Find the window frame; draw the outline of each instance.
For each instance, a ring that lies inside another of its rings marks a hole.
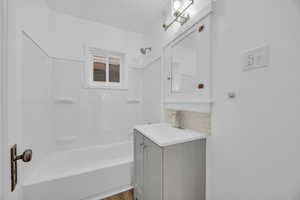
[[[122,90],[122,89],[126,90],[126,86],[125,81],[126,80],[125,73],[126,69],[127,69],[125,60],[126,56],[124,53],[115,51],[107,50],[100,48],[91,47],[87,47],[86,50],[87,59],[86,62],[86,87],[88,88],[111,89],[118,89]],[[96,56],[103,57],[105,58],[106,70],[106,82],[94,81],[94,59]],[[119,76],[120,81],[118,82],[110,82],[109,79],[109,58],[113,58],[121,60],[120,61],[120,67]]]

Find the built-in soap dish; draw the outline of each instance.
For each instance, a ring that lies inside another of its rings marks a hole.
[[[128,100],[127,98],[127,103],[132,104],[138,104],[142,101],[140,99],[130,98]]]
[[[54,99],[54,103],[57,104],[76,104],[78,103],[78,99],[69,97],[60,97],[62,98],[58,98]]]
[[[57,137],[56,139],[56,143],[62,145],[70,144],[74,142],[77,138],[76,136],[60,136],[62,137]]]

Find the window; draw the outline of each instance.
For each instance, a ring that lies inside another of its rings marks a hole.
[[[106,78],[107,58],[100,56],[94,56],[93,69],[93,80],[97,82],[106,82],[107,79]]]
[[[124,88],[124,54],[100,49],[93,48],[89,48],[88,53],[88,67],[87,65],[88,73],[88,87],[99,88],[112,88],[120,89]]]

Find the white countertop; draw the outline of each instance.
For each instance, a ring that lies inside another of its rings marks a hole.
[[[207,135],[205,134],[190,130],[186,129],[180,129],[172,127],[170,124],[162,123],[164,124],[152,124],[136,126],[135,129],[158,145],[162,147],[188,142],[195,141],[193,140],[205,139]]]

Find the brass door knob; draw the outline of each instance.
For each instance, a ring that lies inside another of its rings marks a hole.
[[[30,162],[32,158],[32,150],[30,149],[28,149],[24,151],[23,154],[22,154],[18,156],[17,156],[15,160],[22,160],[24,162]]]

